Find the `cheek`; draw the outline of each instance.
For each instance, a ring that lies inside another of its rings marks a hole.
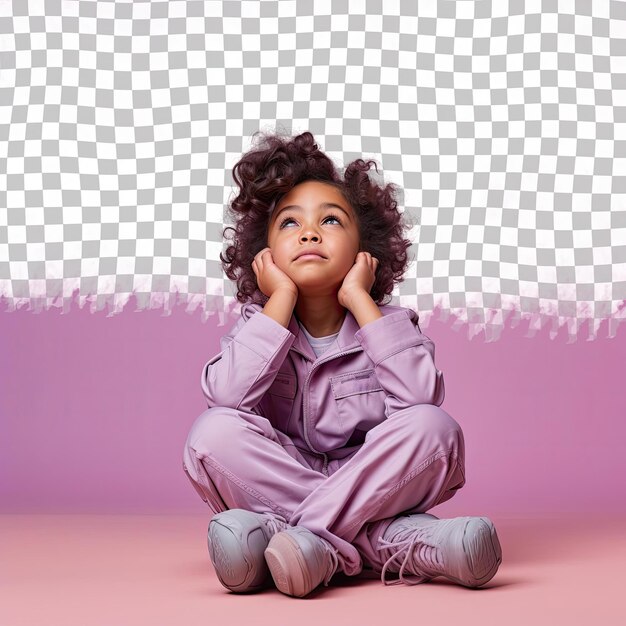
[[[267,246],[271,249],[273,257],[280,249],[280,245],[278,240],[275,234],[270,234],[268,237],[267,242]]]
[[[356,253],[352,254],[352,250],[347,246],[342,248],[341,261],[342,265],[348,270],[351,268],[355,261]]]
[[[270,246],[272,253],[272,257],[275,263],[283,270],[288,263],[289,255],[285,247],[280,244],[280,242],[274,242],[274,246]]]

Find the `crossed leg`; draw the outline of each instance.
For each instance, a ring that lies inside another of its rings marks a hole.
[[[342,571],[349,576],[358,575],[364,567],[379,572],[383,565],[375,547],[378,538],[399,513],[422,513],[449,499],[465,484],[464,465],[464,437],[459,424],[441,407],[422,403],[397,412],[368,432],[364,444],[352,455],[341,461],[329,477],[316,470],[311,458],[306,458],[287,435],[274,429],[266,418],[255,414],[222,407],[206,409],[192,425],[184,450],[183,465],[185,472],[200,495],[214,513],[233,508],[243,508],[256,512],[272,511],[293,525],[303,525],[336,547]]]

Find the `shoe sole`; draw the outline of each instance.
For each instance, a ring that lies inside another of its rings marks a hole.
[[[480,517],[481,528],[474,533],[469,535],[465,531],[462,543],[467,570],[466,578],[462,579],[449,575],[441,575],[461,585],[472,588],[479,587],[490,581],[497,571],[502,561],[502,549],[494,525],[488,518]],[[488,563],[487,568],[484,563]]]
[[[297,542],[288,535],[279,533],[273,536],[271,544],[264,552],[266,561],[275,585],[283,594],[295,597],[303,597],[311,591],[312,586],[304,556]]]

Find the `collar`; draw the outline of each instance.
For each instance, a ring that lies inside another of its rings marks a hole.
[[[338,351],[342,351],[361,346],[355,337],[355,333],[359,330],[360,326],[350,311],[346,309],[345,316],[335,341]],[[295,349],[314,360],[317,358],[306,336],[302,331],[293,312],[287,329],[296,337],[291,349]],[[332,353],[330,347],[324,354],[325,357]]]
[[[323,355],[325,358],[336,351],[332,346],[336,344],[337,348],[336,352],[340,352],[361,346],[354,334],[359,330],[360,326],[350,311],[346,309],[345,316],[338,334],[335,340]],[[313,361],[318,358],[315,354],[309,342],[301,328],[294,313],[292,313],[287,329],[296,337],[290,349],[295,350],[304,356]],[[261,304],[250,302],[243,305],[242,312],[243,316],[247,319],[256,312],[260,312],[263,308]]]
[[[361,344],[355,336],[356,332],[360,330],[360,326],[350,311],[346,308],[346,313],[337,337],[331,345],[320,358],[325,358],[330,355],[356,348],[362,348]],[[295,337],[295,339],[290,349],[295,350],[312,361],[318,358],[315,354],[308,340],[302,331],[293,312],[287,328]],[[401,311],[416,323],[418,331],[421,332],[417,321],[418,315],[413,309],[394,305],[378,305],[383,316],[394,314]],[[246,320],[253,314],[262,310],[264,306],[257,303],[249,302],[242,306],[242,314]],[[333,347],[336,343],[337,349]]]

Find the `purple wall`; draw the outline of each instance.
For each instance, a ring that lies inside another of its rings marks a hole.
[[[203,362],[219,350],[219,337],[235,320],[220,328],[216,314],[203,324],[199,310],[189,315],[180,305],[167,317],[161,309],[136,311],[133,298],[122,313],[108,318],[105,311],[92,313],[75,305],[66,315],[56,308],[36,314],[28,310],[0,311],[0,512],[208,511],[182,471],[182,450],[191,423],[207,407],[199,386]],[[607,339],[607,321],[602,323],[596,341],[586,341],[585,328],[576,342],[568,344],[566,327],[551,341],[547,327],[527,339],[528,321],[503,330],[500,340],[485,344],[482,333],[468,341],[466,326],[452,331],[453,318],[445,322],[432,318],[428,327],[420,320],[421,329],[436,343],[436,364],[445,374],[446,396],[442,407],[463,426],[466,441],[467,483],[452,500],[433,510],[437,515],[452,511],[462,515],[522,513],[529,514],[597,509],[612,513],[626,511],[626,423],[624,405],[626,330],[621,324],[614,339]]]

